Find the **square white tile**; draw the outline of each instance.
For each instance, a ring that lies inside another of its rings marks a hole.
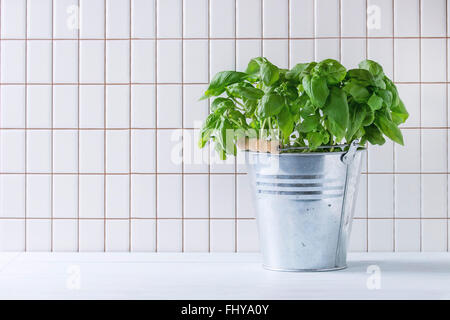
[[[262,0],[236,0],[236,32],[238,38],[242,38],[261,37],[262,33],[261,26],[261,8]]]
[[[431,220],[422,220],[422,251],[429,252],[442,252],[448,250],[447,243],[447,221],[444,219],[435,219]]]
[[[76,130],[55,130],[53,133],[53,171],[57,173],[76,173],[78,165],[78,136]]]
[[[79,248],[81,252],[100,252],[104,250],[104,226],[105,222],[102,220],[79,220]]]
[[[0,136],[0,143],[1,141],[0,149],[1,153],[0,158],[0,166],[1,172],[12,173],[20,173],[25,171],[25,130],[4,130]]]
[[[256,220],[237,220],[237,252],[259,252],[259,245],[257,225]]]
[[[393,175],[389,174],[372,174],[368,176],[369,189],[368,190],[368,202],[369,206],[368,217],[371,218],[392,218],[394,209],[393,189]]]
[[[420,105],[421,101],[420,97],[421,91],[421,86],[418,84],[397,84],[397,88],[399,93],[399,95],[406,107],[409,113],[409,117],[404,125],[400,126],[416,127],[420,127]]]
[[[53,241],[52,239],[53,246],[53,250],[57,252],[73,252],[78,250],[78,225],[77,220],[73,219],[69,220],[65,219],[63,220],[53,220]]]
[[[21,219],[2,219],[0,222],[0,251],[25,251],[25,220]]]
[[[11,85],[6,86],[1,86],[1,94],[0,123],[3,128],[25,128],[25,86],[21,85]]]
[[[1,4],[2,8],[1,13],[1,38],[24,38],[26,31],[26,14],[27,0],[3,0]]]
[[[207,85],[196,85],[184,85],[183,88],[183,114],[184,118],[183,120],[183,124],[185,128],[200,128],[202,125],[204,120],[208,116],[209,112],[208,100],[199,101],[199,99],[207,89]]]
[[[182,252],[182,224],[181,220],[177,219],[178,220],[157,220],[157,252]]]
[[[227,155],[227,159],[225,160],[221,160],[220,157],[216,151],[214,145],[214,143],[210,143],[210,149],[209,147],[210,156],[209,160],[210,166],[210,172],[213,173],[234,173],[236,170],[236,158],[233,156]]]
[[[28,175],[26,179],[26,214],[27,218],[50,218],[52,215],[52,177],[49,175]]]
[[[410,36],[419,36],[420,32],[419,15],[419,6],[420,0],[393,0],[394,6],[394,30],[395,36],[405,37]]]
[[[154,218],[156,215],[156,179],[155,175],[148,175],[136,174],[131,176],[131,216],[134,218]]]
[[[405,220],[395,220],[395,252],[416,252],[420,251],[420,236],[421,230],[420,220],[416,219],[409,219]]]
[[[78,45],[77,41],[73,40],[61,40],[53,42],[53,81],[56,83],[78,83],[78,64],[79,60],[78,53]]]
[[[447,201],[448,192],[447,187],[447,174],[426,174],[422,175],[421,188],[421,197],[422,213],[421,217],[430,218],[447,218],[447,210],[448,206]]]
[[[106,34],[107,38],[126,38],[130,37],[130,12],[131,0],[106,0]]]
[[[103,128],[104,126],[105,108],[104,104],[105,92],[105,87],[102,85],[89,85],[85,86],[80,86],[80,91],[79,95],[80,103],[80,128]]]
[[[302,63],[314,60],[315,51],[315,47],[314,40],[300,40],[290,40],[290,64],[291,68],[298,63]]]
[[[421,36],[446,36],[446,11],[447,7],[446,0],[428,0],[426,1],[420,1],[421,6],[420,10],[421,14]]]
[[[191,175],[188,174],[184,176],[184,216],[187,218],[209,218],[209,182],[208,175],[201,175],[199,174]]]
[[[209,248],[209,220],[184,220],[184,251],[189,252],[207,252]]]
[[[395,143],[395,172],[419,172],[421,164],[420,157],[421,152],[420,131],[417,129],[410,129],[406,130],[402,130],[404,141],[404,146],[399,145]]]
[[[15,175],[13,174],[9,175],[0,175],[0,217],[23,218],[25,215],[25,192],[26,194],[25,185],[25,175]]]
[[[177,128],[181,127],[182,123],[182,113],[181,115],[182,107],[182,85],[158,85],[157,88],[157,98],[158,96],[157,105],[157,124],[158,128]]]
[[[132,40],[131,45],[132,45],[131,70],[131,82],[136,83],[153,83],[155,80],[155,40]]]
[[[108,85],[106,88],[106,128],[129,128],[130,124],[130,89],[128,85]]]
[[[386,142],[383,146],[369,144],[368,149],[368,166],[369,172],[393,172],[394,168],[394,143],[386,137]]]
[[[106,133],[106,173],[127,173],[130,171],[129,160],[129,130],[108,130]]]
[[[106,45],[106,83],[128,83],[130,80],[130,40],[107,40]]]
[[[131,85],[131,123],[133,128],[155,128],[156,119],[156,111],[155,102],[156,86],[152,85]]]
[[[340,25],[339,16],[340,2],[339,0],[321,1],[315,0],[315,37],[331,37],[340,35]]]
[[[235,46],[234,40],[210,40],[210,78],[212,79],[214,75],[218,72],[225,70],[235,70]]]
[[[27,251],[38,252],[47,252],[51,250],[52,235],[51,228],[51,220],[47,219],[43,220],[39,219],[40,220],[26,220],[26,245]],[[36,2],[35,0],[31,2]]]
[[[363,0],[348,0],[346,1],[341,1],[341,20],[342,36],[347,37],[364,37],[366,34],[366,2]]]
[[[354,212],[354,217],[359,218],[367,218],[368,215],[367,210],[368,212],[367,203],[367,193],[368,189],[367,180],[367,175],[363,174],[361,174],[358,187],[357,195]]]
[[[104,71],[105,59],[105,45],[104,41],[100,40],[80,40],[80,83],[102,83],[105,81],[104,79],[105,69]]]
[[[131,143],[131,168],[132,172],[143,173],[154,173],[155,171],[156,150],[155,149],[155,130],[132,130]]]
[[[131,220],[131,251],[136,252],[154,252],[156,249],[156,224],[155,220]]]
[[[157,81],[160,83],[180,83],[182,80],[182,40],[158,40],[157,43]]]
[[[27,171],[30,173],[50,173],[52,170],[52,132],[48,130],[27,130]]]
[[[349,249],[347,249],[351,252],[366,252],[367,250],[367,220],[363,219],[353,219],[350,239],[349,244]]]
[[[185,173],[208,173],[209,167],[209,147],[208,145],[201,149],[198,146],[198,141],[200,133],[200,130],[184,130],[183,137],[183,165]]]
[[[430,130],[432,129],[422,129],[422,148],[421,152],[422,162],[422,171],[427,172],[447,172],[447,154],[446,149],[448,144],[447,141],[447,134],[446,130],[440,129]]]
[[[1,80],[2,83],[24,83],[26,70],[25,69],[25,62],[26,57],[25,52],[25,45],[26,45],[24,40],[11,40],[9,41],[2,41],[1,52],[1,62],[2,68],[0,72]],[[2,12],[3,15],[3,9]]]
[[[79,169],[81,173],[104,173],[104,132],[100,130],[81,130],[79,133],[79,140],[80,138],[79,147],[79,162]]]
[[[340,49],[339,40],[335,39],[316,39],[315,42],[315,59],[313,60],[320,61],[325,59],[332,58],[330,59],[340,60]]]
[[[390,219],[377,219],[375,220],[368,220],[368,252],[394,252],[394,220]]]
[[[27,128],[51,128],[52,124],[51,122],[52,104],[52,89],[50,85],[35,85],[31,86],[27,86]]]
[[[235,252],[235,238],[236,222],[233,220],[210,220],[210,248],[211,252]]]
[[[158,175],[157,178],[157,214],[158,218],[182,218],[183,205],[182,203],[183,195],[182,175]]]
[[[186,38],[203,38],[208,37],[208,0],[183,0],[183,36]]]
[[[389,37],[393,35],[393,11],[393,0],[368,0],[367,5],[367,22],[368,36],[375,37]]]
[[[182,151],[182,139],[183,133],[181,129],[174,130],[158,130],[157,133],[157,173],[182,173],[182,162],[183,158]]]
[[[59,86],[53,86],[53,128],[70,128],[75,129],[78,125],[78,87],[70,85],[63,85]]]
[[[210,9],[209,13],[210,19],[210,38],[231,38],[235,36],[236,19],[235,14],[235,0],[210,0]]]
[[[78,218],[78,200],[79,196],[78,175],[53,175],[53,217],[62,218]]]
[[[239,71],[245,71],[247,67],[250,60],[256,57],[261,56],[262,50],[261,40],[247,40],[241,39],[236,41],[236,69]]]
[[[235,218],[235,176],[227,174],[225,175],[216,174],[210,176],[210,192],[211,200],[210,198],[211,214],[210,212],[212,218]]]
[[[420,75],[420,58],[419,60],[420,52],[420,44],[418,39],[394,39],[394,66],[395,80],[401,82],[415,82],[419,81]]]
[[[446,69],[442,67],[446,65],[446,55],[447,51],[446,49],[447,45],[446,43],[446,39],[421,39],[421,76],[422,81],[427,82],[446,82]]]
[[[358,39],[342,39],[341,44],[341,62],[347,69],[356,68],[360,62],[366,58],[366,40]]]
[[[421,123],[423,127],[445,127],[447,123],[447,101],[446,96],[447,86],[444,84],[422,84],[421,103]]]
[[[288,68],[289,60],[288,55],[289,57],[288,46],[288,40],[263,40],[263,48],[264,56],[270,61],[281,68]]]
[[[288,30],[289,0],[263,0],[263,22],[264,20],[263,29],[263,36],[270,38],[286,38],[288,35]]]
[[[301,1],[290,1],[290,36],[298,38],[310,38],[314,37],[314,19],[304,19],[305,15],[312,17],[314,16],[314,0],[305,0]]]
[[[101,175],[80,175],[80,185],[79,192],[80,190],[79,208],[80,206],[79,213],[81,218],[101,218],[105,217],[104,208],[105,197],[104,196],[104,185],[106,181],[105,176]]]
[[[420,218],[421,214],[421,175],[417,174],[399,174],[395,176],[395,217],[402,218]]]
[[[80,34],[81,38],[92,38],[97,39],[105,37],[105,0],[80,0]]]
[[[129,242],[130,237],[129,232],[129,220],[106,220],[106,232],[105,237],[106,241],[105,246],[106,244],[106,251],[111,252],[117,252],[128,251],[130,247]]]
[[[183,67],[184,67],[183,74],[183,81],[190,83],[208,83],[208,40],[184,40],[184,52],[183,60],[184,58]]]
[[[183,1],[175,0],[157,0],[157,16],[160,17],[157,21],[157,36],[160,38],[180,38],[182,35],[182,11]]]
[[[249,175],[237,175],[237,218],[254,218],[256,213],[256,209],[253,202],[250,177]]]
[[[52,42],[48,40],[34,40],[27,42],[27,82],[32,83],[52,83]]]
[[[77,38],[79,28],[78,19],[78,11],[79,13],[78,4],[78,0],[60,0],[56,1],[53,1],[53,28],[54,32],[53,37],[56,38],[73,39]],[[96,10],[96,18],[104,16]]]
[[[394,74],[394,54],[393,41],[390,39],[368,39],[368,58],[375,61],[379,62],[383,67],[384,73],[393,80]],[[397,80],[397,73],[395,73],[395,80]]]
[[[106,218],[129,218],[130,214],[129,199],[130,201],[129,192],[129,179],[130,179],[128,175],[106,175]]]
[[[131,15],[132,13],[131,22],[131,33],[133,38],[151,38],[155,37],[155,6],[156,0],[132,0]]]

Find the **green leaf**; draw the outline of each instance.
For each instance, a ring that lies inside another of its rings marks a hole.
[[[374,123],[381,131],[384,134],[393,141],[400,144],[400,145],[404,145],[404,143],[402,134],[400,130],[394,122],[387,118],[385,114],[382,112],[377,111],[375,115],[375,119]]]
[[[370,94],[368,90],[363,86],[359,84],[355,81],[351,81],[347,82],[343,89],[346,92],[353,97],[354,100],[359,103],[366,103],[369,98]]]
[[[383,90],[381,89],[376,92],[378,96],[379,96],[383,99],[384,105],[388,108],[390,108],[392,104],[393,100],[393,96],[391,92],[388,90]]]
[[[251,59],[249,63],[245,72],[250,75],[259,75],[260,70],[260,66],[264,59],[263,57],[258,57]]]
[[[408,118],[409,116],[409,114],[406,109],[401,99],[399,99],[399,104],[394,107],[391,108],[391,114],[393,122],[397,125],[404,123]]]
[[[217,138],[217,142],[220,146],[222,150],[223,150],[228,154],[233,155],[235,154],[234,137],[234,132],[233,127],[231,123],[228,119],[224,118],[222,118],[218,128],[217,128],[215,136]]]
[[[302,83],[305,91],[310,98],[312,104],[320,108],[324,106],[326,101],[329,94],[329,90],[325,79],[317,76],[312,76],[308,75],[303,78]]]
[[[213,131],[217,124],[217,120],[219,119],[219,115],[214,113],[211,113],[207,118],[204,123],[200,132],[198,143],[199,148],[203,148],[207,143],[211,137]]]
[[[231,85],[227,88],[229,93],[234,96],[242,99],[244,98],[253,100],[257,100],[261,98],[264,94],[264,92],[263,91],[252,86],[251,84],[247,83],[238,83]]]
[[[376,79],[380,79],[384,77],[384,75],[383,68],[377,62],[370,60],[363,60],[358,65],[360,69],[364,69],[369,71],[375,78]]]
[[[371,144],[376,145],[382,145],[386,142],[381,131],[374,125],[369,125],[371,126],[364,127],[365,132],[363,138],[370,142]]]
[[[266,86],[270,86],[276,82],[279,78],[279,71],[278,67],[277,67],[268,61],[264,61],[260,66],[260,75],[261,79]]]
[[[324,139],[323,135],[319,132],[309,132],[308,134],[307,132],[306,138],[308,142],[308,146],[312,149],[314,149],[321,145]]]
[[[216,74],[211,81],[209,86],[204,95],[199,99],[206,99],[212,96],[217,96],[221,94],[225,91],[226,87],[234,83],[239,82],[243,80],[248,76],[246,73],[233,71],[223,71]]]
[[[318,63],[312,62],[310,63],[301,63],[297,64],[290,70],[286,73],[286,79],[288,80],[299,81],[301,82],[303,77],[310,72],[310,70]]]
[[[278,122],[279,128],[283,135],[283,140],[286,144],[287,143],[289,142],[289,138],[294,128],[294,123],[293,118],[287,107],[284,107],[278,115]]]
[[[375,94],[374,92],[372,95],[367,102],[367,103],[373,112],[374,111],[378,110],[382,107],[383,101],[383,99]]]
[[[260,102],[258,106],[257,113],[258,117],[263,118],[271,117],[276,115],[281,111],[285,104],[285,101],[283,97],[275,93],[271,93],[264,95]]]
[[[234,103],[231,99],[222,97],[217,97],[219,98],[215,98],[213,102],[211,104],[211,111],[214,112],[219,109],[222,108],[233,108],[235,107]]]
[[[312,115],[310,116],[304,117],[304,120],[299,124],[298,129],[300,132],[304,132],[305,133],[313,131],[319,126],[320,122],[320,116],[316,115]]]
[[[347,98],[345,93],[343,90],[336,87],[332,87],[330,93],[330,94],[324,107],[323,112],[327,117],[329,127],[329,131],[337,138],[337,141],[340,141],[344,136],[348,125],[349,119],[349,108],[347,102]]]
[[[329,85],[334,85],[339,83],[345,79],[346,73],[346,68],[337,61],[333,59],[325,59],[317,64],[314,68],[314,73],[320,76],[320,77],[324,77]]]
[[[352,138],[361,127],[364,120],[367,115],[366,109],[364,105],[362,105],[355,103],[353,103],[349,105],[349,120],[347,132],[345,136],[347,142],[351,142]]]
[[[366,109],[366,115],[362,123],[363,126],[368,126],[372,124],[375,118],[375,112],[369,109],[371,108],[367,106]]]
[[[350,79],[354,80],[356,82],[360,85],[365,86],[375,85],[375,80],[372,74],[368,71],[364,69],[351,69],[347,71],[347,78]]]

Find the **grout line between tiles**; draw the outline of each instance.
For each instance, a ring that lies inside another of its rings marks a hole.
[[[423,152],[422,139],[422,128],[421,130],[422,124],[422,86],[423,85],[419,84],[419,125],[420,123],[419,130],[419,144],[420,156],[419,160],[420,168],[421,173],[423,169],[422,156]],[[423,81],[422,80],[422,43],[421,39],[422,33],[422,15],[421,11],[422,5],[421,6],[422,1],[420,0],[418,1],[419,25],[419,82]],[[422,199],[423,191],[422,184],[423,182],[422,175],[419,175],[420,185],[419,198],[419,202],[420,208],[419,206],[420,218],[420,231],[419,235],[420,239],[420,251],[423,252],[423,227],[422,218],[423,220],[422,204],[423,200]]]
[[[155,220],[155,252],[158,252],[158,220],[157,222],[158,216],[158,133],[156,130],[155,135]],[[158,41],[155,41],[155,62],[154,69],[155,75],[154,73],[155,83],[154,91],[155,97],[155,128],[158,129],[158,67]],[[158,16],[157,12],[158,8],[158,0],[154,0],[154,18],[155,38],[158,34]]]
[[[445,10],[446,20],[446,64],[445,69],[447,86],[446,84],[446,125],[448,128],[449,124],[448,117],[449,119],[449,113],[448,109],[449,105],[448,101],[449,97],[448,92],[449,88],[448,83],[449,79],[448,75],[449,59],[449,53],[448,44],[449,46],[448,37],[448,27],[449,29],[448,20],[449,19],[448,12],[448,1],[446,1]],[[446,191],[447,197],[446,201],[447,215],[447,223],[446,236],[447,240],[446,243],[447,253],[449,250],[450,243],[449,232],[450,232],[449,227],[449,220],[448,222],[449,214],[449,208],[450,210],[449,203],[449,178],[447,175]],[[449,171],[449,154],[448,150],[449,142],[449,133],[448,129],[446,133],[446,137],[447,153],[446,170]]]
[[[80,111],[80,61],[80,33],[81,21],[80,17],[81,7],[81,0],[78,0],[78,6],[77,29],[77,33],[78,37],[77,44],[77,66],[78,70],[77,77],[78,81],[77,92],[77,174],[77,232],[77,251],[80,252],[80,174],[79,176],[80,170]]]
[[[211,252],[211,152],[210,148],[211,144],[208,144],[207,148],[208,152],[208,252]],[[208,0],[208,27],[208,83],[210,82],[211,74],[211,53],[210,44],[211,46],[210,35],[211,29],[210,22],[211,24],[210,13],[211,7],[210,0]],[[210,100],[208,97],[208,115],[210,112]],[[235,16],[235,22],[234,27],[236,31],[236,14]],[[235,1],[235,13],[236,11],[236,0]]]
[[[27,64],[28,56],[28,40],[27,42],[28,34],[28,0],[26,0],[25,3],[25,72],[24,77],[25,81],[24,92],[24,123],[25,129],[27,126],[27,108],[28,106],[27,101],[27,97],[28,91],[27,84],[28,62]],[[24,214],[25,218],[24,225],[24,250],[26,253],[27,249],[27,231],[28,233],[27,224],[27,179],[27,155],[28,157],[27,150],[27,130],[24,133],[24,157],[25,179],[25,188],[24,192],[25,198],[25,210]]]
[[[393,226],[393,250],[395,253],[396,249],[396,225],[395,221],[396,215],[396,175],[394,174],[392,175],[393,183],[393,219],[394,217]],[[392,73],[393,71],[392,81],[395,81],[395,56],[394,47],[395,49],[394,43],[395,41],[393,37],[392,42]],[[395,4],[393,0],[392,2],[392,34],[394,37],[395,33]],[[395,154],[396,146],[394,142],[393,147],[393,170],[395,171],[396,168],[395,163]]]
[[[234,158],[234,191],[234,219],[235,217],[234,226],[234,251],[237,252],[238,250],[238,236],[237,231],[238,233],[237,214],[237,154]],[[236,25],[236,20],[235,18],[234,38],[235,36],[234,43],[234,70],[237,71],[237,46],[236,48],[237,43],[236,38],[237,34]],[[234,3],[234,15],[236,18],[236,12],[237,0],[235,0]]]
[[[129,89],[129,120],[129,128],[130,126],[128,141],[129,144],[128,148],[129,156],[128,154],[129,168],[129,175],[128,179],[129,187],[128,199],[129,205],[129,212],[128,231],[129,235],[128,240],[129,241],[128,246],[128,251],[131,252],[132,250],[132,226],[131,222],[132,214],[132,174],[131,176],[132,170],[132,129],[131,131],[132,123],[132,88],[131,84],[132,80],[132,39],[131,41],[132,35],[132,0],[129,0],[129,34],[130,38],[129,43],[129,82],[130,80]]]
[[[184,69],[184,56],[185,52],[184,43],[184,31],[185,33],[184,24],[185,20],[184,13],[185,0],[181,0],[181,34],[182,38],[181,43],[181,78],[182,82],[181,89],[181,125],[182,129],[181,140],[181,159],[184,159],[184,99],[184,80],[185,76]],[[181,218],[182,216],[181,223],[181,251],[184,252],[185,244],[185,232],[184,227],[185,229],[184,220],[184,201],[185,203],[184,194],[184,164],[182,160],[181,167]]]
[[[369,176],[366,176],[366,214],[365,212],[366,220],[366,252],[370,251],[369,250],[369,225],[368,221],[369,215],[368,216],[369,210]],[[370,0],[365,0],[365,51],[366,59],[368,59],[369,55],[368,34],[368,1]],[[369,156],[368,143],[366,143],[366,160],[365,158],[366,166],[366,170],[369,170]]]
[[[104,242],[103,251],[106,252],[106,243],[107,239],[106,234],[107,230],[106,221],[106,206],[107,200],[106,202],[107,187],[106,170],[107,162],[106,155],[107,151],[106,122],[107,98],[107,84],[106,86],[107,78],[107,44],[106,40],[107,34],[107,0],[104,0],[104,61],[104,98],[103,102],[104,112],[103,117],[104,133],[103,159],[103,169],[104,173],[103,186],[103,213],[104,217],[103,230],[103,240]]]

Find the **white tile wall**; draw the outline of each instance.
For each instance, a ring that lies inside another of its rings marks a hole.
[[[225,163],[219,160],[212,149],[199,150],[196,146],[199,126],[208,113],[208,101],[199,102],[198,98],[215,72],[226,69],[244,70],[249,59],[263,55],[284,68],[302,61],[336,58],[350,69],[366,57],[380,61],[388,75],[394,78],[411,117],[402,127],[406,147],[389,143],[381,147],[370,147],[364,162],[350,248],[357,251],[447,251],[449,247],[448,134],[448,75],[450,68],[448,61],[448,0],[90,0],[0,0],[0,250],[65,251],[257,251],[258,245],[255,216],[246,168],[231,157]]]

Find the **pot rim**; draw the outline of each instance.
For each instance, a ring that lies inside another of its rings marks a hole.
[[[293,153],[278,153],[262,152],[246,150],[242,150],[240,151],[245,152],[251,154],[263,155],[278,156],[304,156],[325,155],[334,155],[332,154],[341,155],[345,154],[349,151],[348,150],[344,151],[322,152],[313,152]],[[367,148],[363,147],[357,149],[356,152],[362,152],[367,150]]]

